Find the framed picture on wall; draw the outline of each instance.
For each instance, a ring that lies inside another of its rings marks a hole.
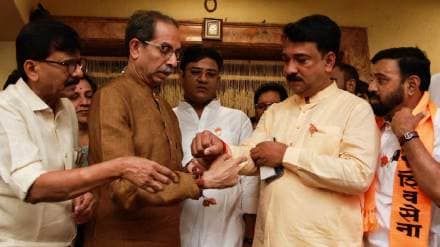
[[[204,18],[202,32],[202,39],[205,40],[222,40],[222,20],[220,19]]]

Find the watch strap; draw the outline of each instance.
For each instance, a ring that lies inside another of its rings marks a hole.
[[[419,136],[417,132],[415,131],[407,131],[409,132],[405,132],[399,139],[399,142],[401,147],[405,144],[411,140],[415,138],[419,138]]]

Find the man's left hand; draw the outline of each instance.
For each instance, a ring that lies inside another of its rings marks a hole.
[[[270,141],[265,141],[257,144],[255,148],[251,149],[250,154],[254,162],[257,166],[261,166],[276,167],[282,165],[283,158],[285,153],[288,146],[282,143]]]
[[[96,200],[94,196],[91,192],[87,192],[73,199],[73,208],[72,217],[75,223],[78,224],[82,224],[87,222],[92,218],[95,205],[96,205]]]
[[[411,109],[409,108],[404,107],[395,113],[392,119],[391,126],[394,133],[398,138],[402,137],[406,132],[414,131],[416,128],[419,122],[424,118],[425,114],[422,112],[414,116],[412,113]]]

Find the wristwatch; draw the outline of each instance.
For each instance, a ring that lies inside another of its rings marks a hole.
[[[418,138],[419,136],[417,132],[415,131],[407,131],[409,132],[405,132],[399,139],[399,142],[401,147],[406,143],[415,138]]]

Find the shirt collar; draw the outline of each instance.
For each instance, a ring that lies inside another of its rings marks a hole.
[[[331,83],[330,85],[318,92],[314,95],[310,97],[309,96],[308,103],[306,103],[306,99],[303,97],[298,95],[294,95],[293,98],[296,103],[300,105],[304,105],[302,104],[313,106],[320,102],[326,98],[332,95],[339,90],[341,90],[337,87],[336,83]]]
[[[26,104],[34,111],[39,111],[49,109],[51,108],[37,95],[35,93],[27,84],[21,77],[17,82],[16,85],[17,90],[20,95],[26,100]]]
[[[209,104],[205,106],[204,110],[208,109],[215,110],[219,108],[220,108],[221,104],[220,104],[219,100],[213,99]],[[185,101],[181,101],[178,106],[178,108],[181,108],[183,110],[190,109],[194,108],[189,103]]]

